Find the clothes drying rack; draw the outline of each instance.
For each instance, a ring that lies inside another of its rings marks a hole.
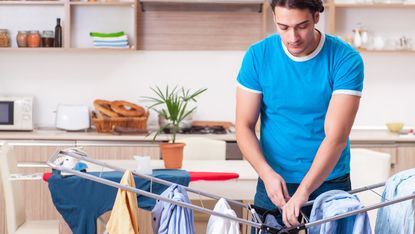
[[[87,154],[78,148],[70,148],[55,152],[46,163],[53,169],[110,186],[121,189],[154,199],[163,201],[199,212],[224,218],[255,228],[258,232],[263,231],[273,234],[283,234],[296,233],[301,230],[306,230],[311,227],[323,224],[324,223],[337,220],[365,212],[383,207],[415,198],[415,193],[390,200],[378,203],[365,207],[341,214],[310,222],[303,223],[292,227],[277,228],[264,224],[255,209],[255,206],[224,198],[229,203],[248,210],[251,216],[251,220],[228,215],[199,206],[179,201],[173,200],[151,192],[151,185],[150,192],[125,185],[106,179],[102,178],[100,173],[98,176],[78,171],[61,166],[65,156],[73,157],[80,162],[84,161],[101,167],[101,172],[106,168],[124,173],[126,169],[111,165],[102,161],[87,157]],[[132,174],[140,178],[149,180],[152,183],[157,183],[168,186],[175,185],[182,187],[188,192],[194,193],[200,196],[218,200],[222,197],[185,186],[177,184],[151,176],[131,171]],[[370,190],[378,195],[380,195],[372,190],[384,186],[385,182],[362,187],[348,192],[352,194]],[[312,205],[314,201],[308,201],[304,206]]]

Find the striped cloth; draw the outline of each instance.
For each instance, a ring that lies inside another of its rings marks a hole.
[[[94,48],[130,48],[127,35],[123,32],[111,33],[103,33],[91,32],[90,35],[93,41],[93,44]]]

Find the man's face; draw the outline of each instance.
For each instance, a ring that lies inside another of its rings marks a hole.
[[[295,56],[303,56],[307,55],[313,51],[315,43],[314,34],[315,24],[318,23],[319,18],[319,14],[317,11],[313,16],[308,9],[291,9],[284,7],[276,6],[274,13],[274,19],[278,31],[284,44],[290,53]]]

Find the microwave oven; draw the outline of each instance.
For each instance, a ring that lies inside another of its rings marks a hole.
[[[33,113],[33,97],[15,97],[9,96],[11,97],[0,96],[0,130],[7,131],[29,131],[33,130],[33,119],[32,121]]]

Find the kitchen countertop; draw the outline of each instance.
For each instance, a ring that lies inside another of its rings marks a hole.
[[[152,136],[140,135],[118,135],[106,133],[98,133],[94,131],[82,132],[70,132],[54,129],[35,129],[34,131],[28,132],[22,132],[0,131],[0,139],[11,140],[68,140],[111,141],[145,141],[152,142]],[[415,135],[402,135],[389,133],[387,130],[354,129],[351,133],[350,138],[352,143],[369,142],[388,143],[415,142]],[[188,137],[208,137],[214,139],[229,141],[236,141],[236,137],[235,133],[230,133],[226,134],[178,134],[177,139]],[[166,141],[170,138],[168,134],[160,134],[156,139],[156,141]]]
[[[71,132],[50,128],[52,129],[36,129],[30,132],[18,131],[0,131],[0,139],[15,140],[71,140],[108,141],[147,141],[151,142],[153,139],[153,135],[148,136],[144,135],[134,135],[130,134],[120,135],[108,133],[99,133],[93,130],[85,132]],[[229,141],[235,141],[236,137],[234,133],[230,133],[226,134],[177,134],[176,139],[184,138],[189,136],[196,137],[208,137],[214,139]],[[156,141],[168,141],[171,135],[167,134],[159,134],[156,139]]]
[[[387,130],[382,130],[378,129],[374,130],[366,129],[354,129],[351,131],[350,138],[351,142],[358,142],[356,143],[363,142],[369,142],[390,143],[396,143],[415,142],[415,135],[411,134],[401,134],[391,133]]]

